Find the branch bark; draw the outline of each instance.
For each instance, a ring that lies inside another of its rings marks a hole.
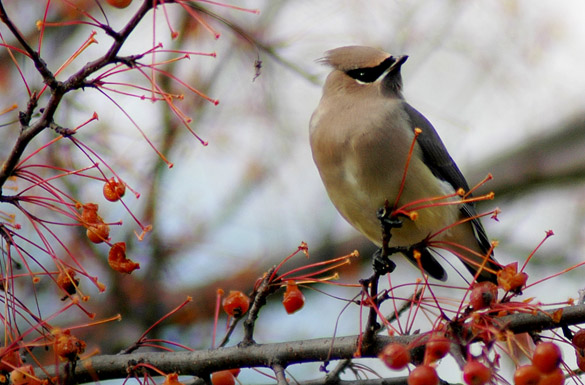
[[[181,375],[189,375],[204,377],[215,371],[231,368],[256,367],[274,368],[275,365],[285,367],[295,364],[354,358],[359,336],[346,336],[332,339],[328,338],[266,344],[257,344],[187,352],[154,352],[96,356],[78,362],[76,366],[75,379],[79,384],[99,380],[118,379],[127,377],[136,363],[148,363],[166,373],[176,372]],[[510,331],[514,333],[537,332],[585,322],[585,304],[561,308],[562,314],[556,323],[551,315],[560,309],[551,309],[536,314],[528,313],[519,313],[494,318],[494,325],[499,325],[502,331]],[[391,337],[385,336],[374,336],[370,349],[362,354],[362,358],[374,358],[386,344],[393,342],[408,344],[416,339],[421,339],[420,335]],[[61,367],[59,373],[65,372]],[[50,376],[56,375],[53,371]]]

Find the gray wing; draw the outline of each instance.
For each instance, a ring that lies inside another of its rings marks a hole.
[[[411,122],[413,130],[418,127],[423,131],[418,137],[417,141],[423,153],[423,161],[436,177],[451,184],[455,190],[462,188],[466,191],[469,191],[469,186],[463,175],[449,154],[441,139],[432,125],[421,113],[404,101],[404,108]],[[470,221],[479,244],[482,250],[486,253],[490,248],[490,243],[486,233],[479,219],[475,218]],[[461,206],[461,211],[466,218],[474,218],[477,214],[475,205],[471,203],[466,203]]]

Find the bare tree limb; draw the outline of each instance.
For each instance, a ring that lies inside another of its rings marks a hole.
[[[75,378],[78,383],[92,382],[97,379],[102,380],[124,378],[136,363],[148,363],[166,373],[176,372],[182,375],[190,375],[204,377],[210,373],[228,368],[259,367],[273,368],[275,364],[285,367],[295,364],[354,358],[359,336],[347,336],[333,339],[327,338],[278,343],[241,345],[239,346],[189,352],[159,352],[135,353],[124,355],[106,355],[94,357],[78,362],[76,366]],[[520,313],[493,318],[493,325],[503,331],[507,330],[517,334],[530,331],[536,332],[585,322],[585,304],[557,309],[552,309],[535,314],[529,313]],[[392,337],[375,335],[372,340],[370,349],[361,356],[375,358],[384,346],[392,342],[408,344],[415,340],[420,340],[420,335],[400,336]],[[557,321],[553,320],[552,313],[563,312]]]

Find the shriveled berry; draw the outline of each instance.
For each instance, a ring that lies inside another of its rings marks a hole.
[[[523,272],[518,272],[518,262],[514,262],[503,267],[497,274],[497,281],[499,286],[505,291],[520,292],[525,285],[528,278],[527,274]]]
[[[183,383],[178,380],[178,373],[173,372],[165,376],[165,379],[162,385],[184,385]]]
[[[59,273],[56,279],[57,286],[58,286],[68,294],[71,295],[75,294],[80,280],[76,277],[76,273],[73,269],[69,268],[66,271],[64,270]]]
[[[74,361],[78,359],[79,355],[85,351],[86,343],[78,338],[71,334],[70,330],[57,330],[55,333],[54,350],[56,354],[61,360],[66,361]]]
[[[111,268],[116,271],[123,273],[130,274],[135,270],[140,268],[139,264],[127,258],[126,253],[126,246],[125,242],[117,242],[111,246],[108,256],[108,262]]]

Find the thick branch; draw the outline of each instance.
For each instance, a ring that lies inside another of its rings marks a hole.
[[[276,364],[284,367],[305,362],[319,362],[342,359],[353,359],[359,336],[349,336],[332,339],[328,338],[268,344],[255,344],[244,346],[189,352],[139,353],[123,355],[98,356],[79,362],[76,369],[75,378],[79,383],[92,382],[96,380],[119,379],[127,376],[128,369],[138,362],[146,362],[167,373],[176,372],[183,375],[193,375],[202,377],[212,372],[228,368],[247,367],[272,367]],[[564,307],[559,322],[553,322],[551,315],[558,309],[547,310],[547,313],[529,314],[514,314],[494,319],[494,325],[501,325],[501,329],[517,333],[546,330],[585,322],[585,305]],[[363,352],[362,357],[376,357],[379,351],[387,344],[391,342],[409,343],[416,339],[420,339],[420,335],[394,337],[374,336],[370,351]]]

